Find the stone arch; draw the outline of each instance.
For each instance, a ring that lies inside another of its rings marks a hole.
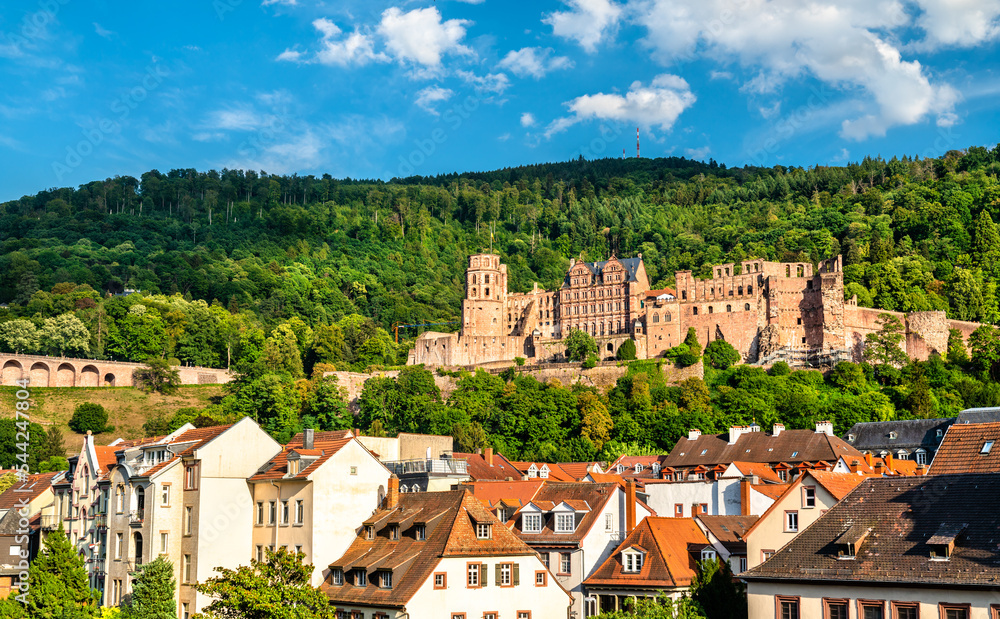
[[[108,373],[104,375],[103,386],[108,386],[112,387],[116,386],[116,376],[112,373]]]
[[[36,362],[31,367],[29,372],[30,380],[30,385],[34,387],[48,387],[51,370],[47,364],[40,362]]]
[[[76,370],[74,366],[68,363],[63,363],[58,366],[56,373],[56,387],[74,387],[76,379]]]
[[[80,376],[80,387],[97,387],[101,384],[99,379],[100,375],[99,371],[94,365],[87,365],[82,370]]]
[[[614,348],[613,343],[608,343],[607,346],[607,351],[610,352],[614,352]]]
[[[7,386],[16,386],[16,381],[22,378],[24,370],[20,362],[12,359],[4,363],[0,377],[0,384]]]

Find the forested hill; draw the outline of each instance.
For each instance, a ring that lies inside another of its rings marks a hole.
[[[356,338],[344,360],[351,363],[404,360],[406,346],[390,347],[386,333],[394,323],[445,322],[458,317],[467,254],[494,246],[509,266],[511,290],[528,290],[534,281],[551,288],[561,281],[571,256],[593,259],[642,253],[653,286],[670,285],[675,270],[688,269],[707,276],[706,265],[755,258],[814,262],[843,252],[848,295],[857,294],[861,304],[902,311],[944,309],[958,319],[997,322],[997,284],[1000,279],[1000,236],[993,222],[1000,216],[1000,148],[974,147],[935,159],[871,158],[845,167],[787,168],[733,168],[675,158],[580,160],[479,173],[375,182],[278,175],[236,170],[151,172],[45,191],[0,205],[0,304],[0,321],[26,319],[41,327],[46,319],[73,312],[90,331],[89,355],[141,359],[157,353],[193,363],[225,365],[233,353],[232,334],[251,325],[270,335],[281,324],[300,334],[349,319],[341,331]],[[127,289],[142,290],[144,309],[131,310],[139,301],[105,297]],[[156,337],[144,344],[133,328],[151,320]],[[380,337],[367,356],[356,353],[375,333]]]

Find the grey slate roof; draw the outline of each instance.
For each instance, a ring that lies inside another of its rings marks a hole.
[[[739,575],[744,580],[913,584],[942,587],[979,587],[1000,591],[1000,554],[997,549],[1000,526],[1000,473],[869,478],[764,563]],[[948,561],[931,559],[933,544],[956,531],[955,546]],[[838,560],[838,552],[848,540],[861,540],[853,560]]]
[[[1000,422],[1000,407],[983,407],[979,408],[972,408],[961,411],[958,416],[956,423],[983,423]]]
[[[940,418],[936,419],[915,419],[880,422],[867,422],[854,424],[843,439],[860,451],[873,451],[884,448],[888,450],[901,448],[912,449],[921,447],[930,451],[936,450],[949,426],[955,423],[955,418]],[[890,432],[896,432],[898,438],[890,439]],[[942,438],[937,437],[937,430],[941,430]],[[849,439],[853,434],[854,440]]]
[[[639,267],[642,262],[642,258],[634,257],[635,258],[615,259],[621,264],[625,271],[627,282],[637,282],[636,275]],[[593,276],[591,282],[602,275],[604,267],[607,265],[608,261],[603,261],[599,262],[582,262],[591,272]],[[569,274],[567,273],[564,282],[564,286],[569,286]]]

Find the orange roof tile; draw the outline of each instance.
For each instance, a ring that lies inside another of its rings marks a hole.
[[[820,485],[839,501],[858,485],[864,481],[865,477],[854,474],[846,473],[836,473],[827,471],[811,470],[807,473],[803,473],[803,477],[810,476],[816,480]]]
[[[468,482],[463,486],[470,488],[474,496],[490,509],[495,508],[501,501],[510,506],[524,506],[533,499],[541,487],[545,484],[545,480],[533,479],[534,480]]]
[[[766,463],[756,462],[734,461],[732,464],[736,466],[741,473],[746,476],[756,476],[762,480],[777,484],[784,483],[772,469]]]
[[[992,423],[966,424],[955,424],[949,427],[935,455],[929,473],[936,475],[942,474],[1000,472],[1000,444],[1000,422]],[[987,453],[983,453],[987,443],[992,443]]]
[[[695,575],[697,562],[695,553],[711,543],[692,518],[648,517],[639,523],[637,527],[601,565],[584,582],[585,586],[603,585],[618,587],[657,588],[689,587]],[[637,545],[647,553],[639,573],[624,573],[621,559],[621,551]]]

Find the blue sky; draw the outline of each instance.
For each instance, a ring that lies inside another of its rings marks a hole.
[[[169,3],[39,0],[5,3],[0,15],[0,179],[0,199],[151,169],[243,167],[274,172],[374,178],[480,170],[572,158],[635,155],[635,130],[639,127],[643,156],[684,156],[736,165],[789,165],[842,164],[868,154],[937,156],[952,148],[995,144],[1000,123],[1000,0],[712,0],[412,1],[208,0]]]

